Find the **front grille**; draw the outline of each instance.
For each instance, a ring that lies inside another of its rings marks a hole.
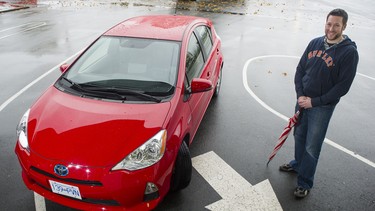
[[[95,181],[90,181],[80,180],[68,178],[60,178],[54,175],[37,168],[33,166],[32,165],[30,169],[38,173],[48,177],[51,178],[58,180],[67,182],[81,185],[98,186],[103,186],[101,182]],[[82,197],[82,200],[62,195],[59,196],[63,197],[68,198],[70,199],[93,204],[109,206],[120,206],[120,205],[117,201],[113,200],[99,199],[88,198]],[[52,192],[51,188],[43,185],[35,181],[34,181],[37,185],[48,191]]]
[[[81,185],[96,186],[103,186],[103,184],[102,183],[98,181],[94,181],[80,180],[68,178],[61,178],[49,173],[37,168],[33,166],[32,165],[30,169],[38,173],[54,179],[67,182]]]

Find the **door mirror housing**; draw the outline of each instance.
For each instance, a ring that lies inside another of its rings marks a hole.
[[[60,71],[63,73],[68,69],[69,65],[65,63],[60,66]]]
[[[194,78],[191,83],[191,93],[196,93],[205,92],[210,90],[213,89],[213,86],[211,81],[204,79],[198,78]]]

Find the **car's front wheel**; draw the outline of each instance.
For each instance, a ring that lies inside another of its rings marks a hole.
[[[185,141],[183,141],[178,152],[177,158],[176,159],[172,177],[170,190],[173,191],[178,191],[185,188],[190,184],[192,172],[192,163],[190,154],[189,149]]]
[[[218,80],[216,86],[215,85],[214,97],[217,97],[219,94],[221,88],[222,76],[222,69],[221,67],[219,74]]]

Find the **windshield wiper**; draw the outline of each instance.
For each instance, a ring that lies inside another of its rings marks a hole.
[[[79,84],[76,83],[65,77],[61,77],[70,84],[71,84],[71,88],[72,88],[81,92],[81,96],[83,96],[98,97],[103,98],[103,94],[106,98],[110,97],[108,95],[109,94],[116,97],[114,98],[117,99],[123,100],[122,101],[126,100],[126,97],[118,93],[114,92],[110,92],[103,90],[96,90],[96,88],[85,88]],[[115,99],[111,96],[110,99]]]
[[[79,90],[80,91],[85,91],[85,89],[83,88],[78,84],[63,76],[62,79],[63,79],[69,83],[70,85],[71,83],[71,87]]]
[[[162,100],[153,96],[140,91],[136,91],[134,90],[121,88],[107,87],[95,87],[89,86],[91,87],[85,87],[85,90],[95,91],[99,91],[109,93],[115,93],[121,95],[131,95],[141,97],[145,99],[153,101],[158,103],[162,102],[160,101]]]

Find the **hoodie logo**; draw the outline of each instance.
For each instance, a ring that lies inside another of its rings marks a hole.
[[[308,54],[308,59],[310,59],[316,57],[323,59],[327,66],[327,67],[331,67],[334,66],[333,60],[331,56],[330,56],[326,53],[321,50],[313,50],[315,51],[310,51]]]

